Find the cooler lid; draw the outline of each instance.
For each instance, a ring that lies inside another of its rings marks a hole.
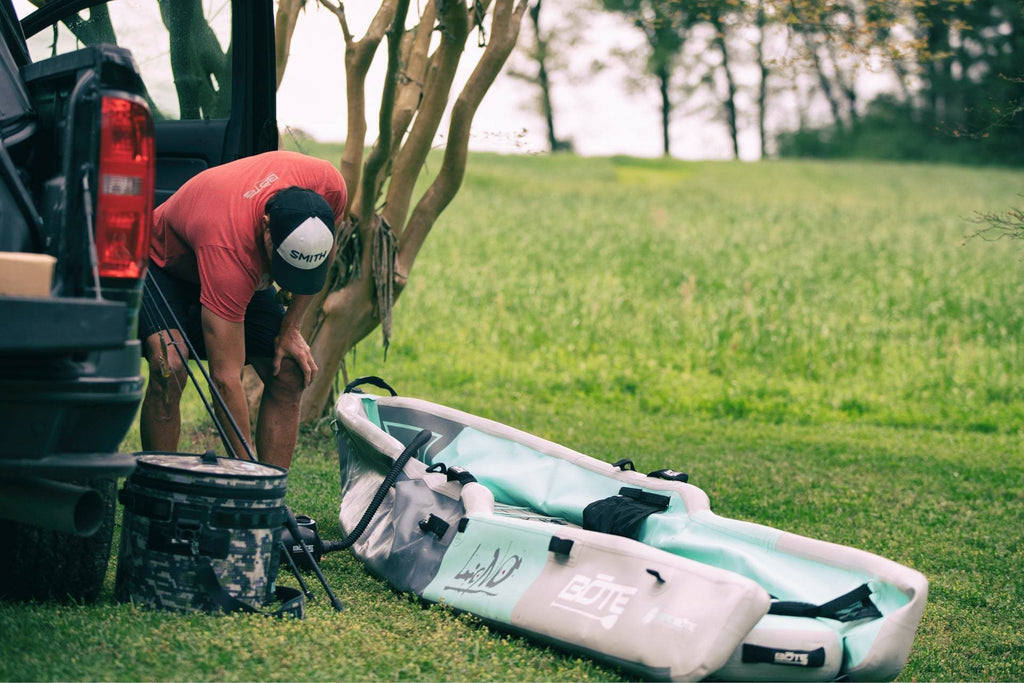
[[[287,470],[283,468],[246,460],[216,456],[212,451],[203,455],[176,453],[152,453],[140,455],[137,459],[138,466],[153,468],[163,471],[175,472],[215,477],[254,479],[277,479],[286,476]]]

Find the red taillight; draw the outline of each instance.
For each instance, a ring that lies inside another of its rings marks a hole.
[[[139,278],[145,273],[151,231],[155,180],[155,156],[153,123],[148,108],[139,102],[105,95],[102,99],[102,121],[95,238],[100,277]]]

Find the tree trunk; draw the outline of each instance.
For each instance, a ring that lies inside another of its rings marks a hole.
[[[658,81],[661,104],[661,125],[663,149],[663,154],[666,158],[671,156],[670,147],[670,131],[669,131],[671,112],[671,103],[669,90],[671,73],[666,65],[659,65],[655,70],[655,75]]]
[[[275,20],[275,48],[276,70],[276,83],[279,88],[285,72],[290,50],[290,46],[298,18],[299,11],[305,6],[305,0],[278,0],[278,8]]]
[[[859,121],[859,115],[857,111],[857,97],[854,85],[855,75],[844,73],[833,41],[826,41],[827,51],[832,64],[837,86],[845,101],[846,107],[846,117],[849,122],[851,129],[856,129]]]
[[[342,160],[342,171],[354,197],[346,229],[362,238],[358,272],[363,274],[339,287],[326,288],[303,325],[320,373],[303,395],[301,421],[315,421],[324,414],[345,355],[382,323],[376,281],[367,274],[390,272],[388,286],[395,300],[403,291],[417,254],[437,219],[455,196],[464,177],[471,124],[481,101],[513,49],[527,4],[524,0],[496,0],[487,47],[452,108],[444,158],[437,176],[409,214],[412,193],[447,103],[456,70],[477,11],[486,11],[489,2],[476,2],[474,10],[459,2],[445,2],[439,20],[440,44],[428,59],[429,32],[422,26],[399,47],[406,0],[386,0],[362,40],[355,41],[348,29],[342,5],[323,4],[339,17],[346,40],[346,67],[349,115],[349,134]],[[389,66],[380,116],[382,134],[366,162],[361,164],[365,138],[364,93],[365,76],[387,25],[392,25],[388,54]],[[373,239],[383,230],[393,231],[397,242],[392,270],[381,271],[381,255],[373,256]],[[387,173],[391,173],[383,215],[374,213]],[[431,0],[423,18],[432,17],[438,6]],[[404,64],[404,85],[398,86],[398,64]],[[416,100],[414,118],[404,110]],[[423,72],[422,85],[412,82]],[[412,117],[412,124],[407,135],[403,134]]]
[[[764,0],[758,0],[756,11],[756,25],[758,32],[758,40],[756,46],[756,60],[760,75],[757,102],[758,128],[760,143],[760,158],[767,158],[766,106],[767,101],[769,69],[765,59],[764,46],[764,41],[767,21],[766,17]]]
[[[202,4],[199,0],[159,0],[162,21],[169,32],[171,67],[178,96],[181,119],[205,119],[221,117],[228,108],[230,101],[229,55],[224,52],[214,32],[205,19]]]
[[[549,150],[554,153],[562,148],[562,144],[557,137],[554,125],[553,108],[550,91],[550,83],[547,65],[548,42],[540,27],[540,14],[543,0],[535,0],[535,4],[530,9],[529,13],[534,33],[536,48],[536,60],[538,69],[536,81],[541,91],[541,103],[542,113],[545,118]]]
[[[723,103],[732,144],[734,158],[739,159],[737,112],[736,105],[736,87],[729,63],[729,53],[725,38],[725,27],[719,16],[712,16],[711,22],[716,33],[713,42],[720,52],[722,59],[722,68],[726,79],[727,91],[726,97]]]
[[[846,123],[842,114],[838,98],[835,96],[832,84],[824,69],[824,65],[819,54],[817,42],[809,31],[800,31],[817,76],[820,88],[828,103],[836,126],[841,130],[846,129]]]
[[[394,2],[383,2],[362,39],[357,42],[349,30],[343,4],[333,5],[327,0],[320,0],[322,5],[336,15],[341,26],[346,46],[344,58],[344,66],[346,77],[347,126],[346,143],[340,163],[340,169],[350,193],[350,203],[346,213],[358,215],[359,195],[356,191],[361,177],[361,163],[364,151],[367,126],[366,115],[365,79],[379,44],[391,23],[397,9]]]
[[[809,22],[803,12],[803,7],[798,2],[791,2],[789,8],[794,24],[794,31],[800,35],[803,40],[807,53],[810,58],[818,79],[819,86],[829,105],[837,129],[841,130],[845,129],[845,120],[841,113],[841,108],[830,80],[827,74],[819,52],[820,47],[814,35],[813,24]]]

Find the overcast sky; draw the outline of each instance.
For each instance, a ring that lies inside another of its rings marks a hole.
[[[556,128],[559,137],[572,138],[577,152],[584,155],[629,154],[635,156],[661,156],[661,138],[657,91],[653,86],[644,91],[630,91],[624,86],[628,75],[622,66],[602,72],[570,87],[555,88]],[[282,130],[287,126],[303,129],[321,141],[340,141],[345,138],[346,116],[344,100],[343,41],[339,24],[333,14],[311,2],[298,21],[285,77],[278,95],[278,117]],[[471,145],[472,149],[516,153],[546,152],[546,134],[543,120],[530,104],[537,94],[532,87],[503,73],[486,95],[474,121]],[[675,118],[672,127],[672,156],[688,159],[728,158],[729,144],[724,125],[705,121],[706,116]],[[613,16],[596,17],[585,33],[590,52],[609,53],[613,47],[629,48],[642,39]],[[351,30],[361,37],[378,3],[350,2],[346,4]],[[379,54],[368,81],[367,96],[375,105],[385,67],[384,54]],[[464,81],[479,54],[475,33],[469,37],[459,77]],[[746,145],[741,137],[741,153],[745,158],[744,146],[756,155],[757,139],[748,132]],[[376,107],[368,113],[369,141],[376,136]],[[580,55],[576,68],[596,55]],[[531,29],[526,18],[523,27],[523,37]]]

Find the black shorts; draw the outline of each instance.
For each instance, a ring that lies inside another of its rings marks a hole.
[[[150,263],[147,273],[139,319],[139,338],[143,341],[156,332],[167,329],[181,329],[195,348],[200,359],[207,359],[201,321],[200,286],[173,276]],[[274,341],[280,330],[285,311],[283,306],[276,301],[276,289],[257,290],[247,306],[244,320],[246,359],[247,364],[254,358],[274,358]],[[180,323],[180,327],[174,323],[175,319]]]

